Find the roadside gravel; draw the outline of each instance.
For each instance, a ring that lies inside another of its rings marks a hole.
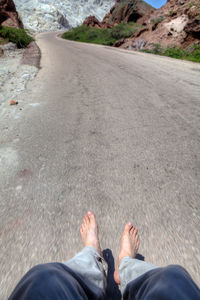
[[[4,55],[0,57],[0,116],[6,113],[9,102],[11,99],[15,99],[19,94],[25,90],[28,82],[34,78],[37,74],[39,69],[40,53],[39,49],[35,43],[31,43],[29,47],[25,49],[17,49],[14,43],[9,43],[0,47],[4,50]]]

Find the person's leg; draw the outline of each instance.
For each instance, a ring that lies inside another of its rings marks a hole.
[[[129,222],[125,227],[121,240],[121,245],[118,263],[114,276],[116,282],[121,285],[122,295],[123,293],[123,299],[142,299],[154,300],[158,299],[179,300],[186,300],[191,299],[196,300],[200,299],[200,291],[199,289],[185,269],[180,266],[173,265],[161,268],[151,264],[135,259],[139,246],[139,239],[136,228]]]
[[[88,211],[83,221],[80,231],[84,246],[85,246],[83,250],[70,260],[65,263],[50,263],[36,266],[26,273],[17,285],[8,300],[42,300],[47,299],[52,300],[77,299],[82,299],[86,300],[90,299],[101,300],[105,298],[105,293],[106,271],[105,273],[106,264],[103,259],[98,236],[98,229],[94,214]]]
[[[117,267],[114,276],[115,281],[119,284],[122,292],[123,293],[128,283],[142,275],[147,272],[154,269],[158,268],[158,267],[152,264],[139,260],[135,258],[139,248],[139,243],[138,230],[131,224],[133,223],[127,223],[125,226],[124,231],[122,235],[121,241],[121,245],[119,255]]]
[[[171,265],[166,267],[158,268],[151,270],[140,276],[136,279],[128,283],[123,295],[123,299],[126,300],[138,299],[143,300],[158,300],[162,299],[169,300],[200,300],[200,291],[198,287],[192,279],[186,270],[180,266],[176,265]]]
[[[137,278],[147,272],[154,269],[158,268],[160,268],[150,263],[135,259],[133,259],[129,257],[125,257],[122,261],[119,268],[119,275],[121,284],[121,288],[122,294],[125,289],[128,283],[133,280]]]
[[[17,285],[8,299],[9,300],[64,300],[68,299],[81,300],[101,300],[105,299],[105,294],[102,289],[96,286],[86,279],[80,276],[64,264],[60,263],[49,263],[47,264],[37,265],[27,272]]]
[[[106,285],[106,281],[107,265],[102,256],[102,254],[98,236],[98,226],[94,215],[92,212],[88,212],[84,218],[81,226],[80,231],[81,236],[84,246],[83,250],[76,255],[71,259],[64,263],[72,270],[78,274],[86,278],[93,284],[97,286],[105,291]]]

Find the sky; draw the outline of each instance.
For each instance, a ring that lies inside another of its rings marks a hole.
[[[168,0],[146,0],[144,1],[156,8],[159,8],[164,5],[167,1]]]

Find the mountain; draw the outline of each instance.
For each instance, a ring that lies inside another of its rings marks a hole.
[[[36,31],[48,31],[74,27],[82,23],[85,18],[90,14],[94,15],[101,20],[114,4],[114,0],[62,0],[58,1],[56,0],[15,0],[15,3],[20,16],[24,24],[24,27]]]

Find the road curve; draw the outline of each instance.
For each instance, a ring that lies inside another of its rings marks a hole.
[[[188,270],[196,282],[200,284],[200,137],[200,64],[184,62],[168,58],[133,52],[107,47],[67,41],[58,38],[54,32],[37,35],[37,42],[42,52],[41,69],[35,79],[29,83],[26,91],[18,97],[19,104],[17,108],[10,107],[0,126],[2,137],[0,145],[0,213],[0,280],[1,300],[5,299],[23,274],[35,264],[52,261],[65,261],[82,248],[79,236],[79,229],[83,215],[89,210],[93,210],[96,214],[99,224],[101,245],[103,249],[111,249],[116,261],[120,237],[125,222],[132,221],[138,228],[140,236],[140,254],[148,261],[157,265],[180,264]]]

